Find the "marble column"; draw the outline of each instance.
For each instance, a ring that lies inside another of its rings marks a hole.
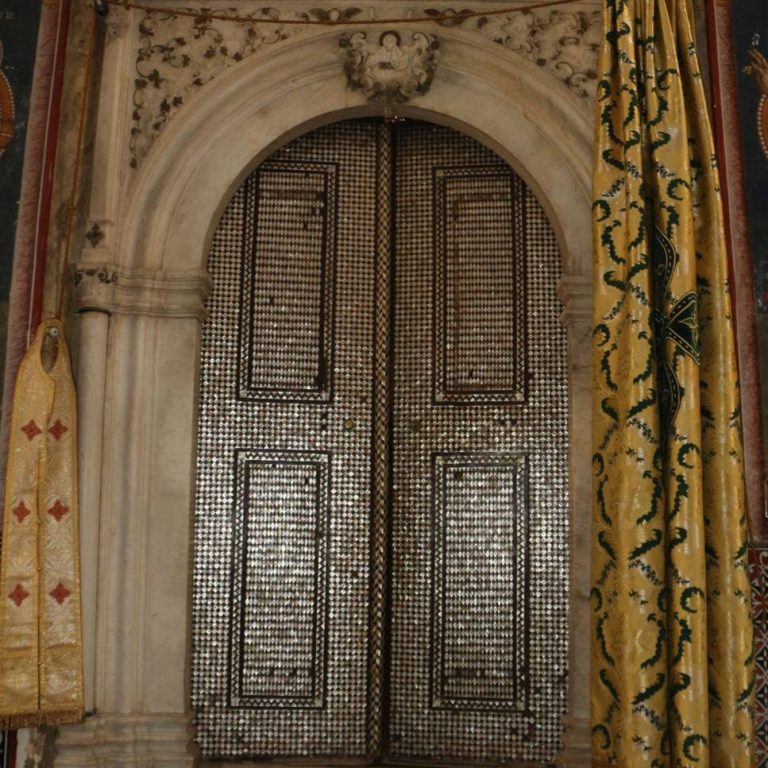
[[[76,305],[81,312],[79,361],[80,463],[82,514],[84,650],[89,716],[83,726],[61,728],[55,765],[85,768],[119,765],[126,768],[186,768],[193,764],[187,678],[190,546],[194,485],[197,378],[200,326],[210,281],[206,273],[123,271],[111,265],[87,263],[75,269]]]
[[[591,505],[592,499],[591,470],[592,354],[591,348],[592,310],[592,283],[590,277],[571,275],[561,279],[559,294],[564,307],[561,319],[567,330],[568,345],[570,444],[569,477],[571,515],[570,524],[570,642],[568,712],[564,726],[563,748],[557,759],[557,765],[563,768],[588,768],[591,764],[591,734],[589,718],[589,686],[590,624],[589,601],[591,566]]]

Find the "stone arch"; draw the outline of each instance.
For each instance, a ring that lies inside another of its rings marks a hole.
[[[199,330],[208,283],[205,268],[210,243],[223,210],[242,179],[279,145],[306,131],[335,120],[381,114],[381,108],[346,86],[339,57],[337,31],[323,29],[320,33],[292,38],[223,72],[179,110],[141,163],[115,225],[110,265],[79,265],[80,355],[81,463],[83,529],[101,531],[83,542],[83,581],[100,585],[83,593],[87,691],[97,714],[81,726],[62,729],[57,765],[95,766],[104,755],[112,755],[122,765],[192,766],[187,695],[189,531],[193,505]],[[476,35],[440,28],[441,58],[430,92],[401,107],[402,115],[444,124],[471,135],[497,152],[529,183],[548,213],[563,253],[563,318],[568,328],[571,413],[571,690],[562,765],[589,765],[587,670],[590,474],[589,425],[591,378],[589,343],[591,250],[590,185],[592,119],[588,102],[577,98],[543,69]],[[98,185],[91,211],[103,208]]]
[[[140,166],[117,241],[121,243],[116,261],[122,267],[173,271],[204,268],[207,249],[222,209],[243,178],[281,143],[312,128],[341,119],[382,114],[382,108],[344,85],[338,49],[338,32],[330,31],[309,38],[288,40],[267,56],[255,55],[218,76],[213,86],[204,87],[176,114]],[[482,38],[452,29],[440,33],[442,57],[430,92],[399,108],[402,114],[449,125],[485,143],[506,159],[536,192],[557,231],[568,274],[589,274],[590,255],[580,246],[591,239],[589,217],[573,217],[574,202],[589,205],[592,120],[588,103],[572,94],[545,70]]]

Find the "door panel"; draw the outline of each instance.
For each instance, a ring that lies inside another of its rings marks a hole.
[[[334,315],[338,166],[336,162],[296,161],[275,159],[262,165],[254,179],[246,182],[245,200],[247,229],[244,233],[246,240],[253,243],[250,261],[246,264],[243,277],[239,361],[240,398],[247,400],[327,401],[331,399],[334,339]]]
[[[528,468],[526,455],[457,452],[432,455],[432,501],[433,509],[431,681],[430,704],[435,709],[527,712],[529,687],[524,673],[528,663],[527,589],[527,494]]]
[[[396,126],[357,121],[334,124],[294,140],[254,171],[235,194],[216,232],[209,263],[214,285],[202,345],[193,603],[192,689],[198,740],[205,757],[332,757],[365,759],[550,762],[558,749],[565,701],[567,645],[567,464],[565,343],[556,296],[560,260],[552,229],[530,190],[493,152],[450,129],[415,122]]]
[[[498,156],[467,137],[439,126],[406,124],[396,130],[395,327],[392,506],[392,588],[389,746],[392,757],[457,759],[464,761],[513,760],[550,761],[558,750],[565,699],[567,562],[567,404],[564,332],[559,323],[556,289],[561,263],[552,230],[531,192]]]
[[[250,755],[365,755],[368,665],[369,543],[373,313],[377,143],[376,125],[342,122],[293,141],[250,176],[234,196],[217,231],[209,262],[214,286],[203,336],[193,610],[193,701],[197,716],[197,733],[204,755],[227,757]]]
[[[432,170],[432,205],[434,274],[433,289],[434,323],[434,402],[460,405],[487,403],[519,403],[525,401],[527,352],[525,341],[525,267],[525,209],[522,182],[487,152],[492,164],[482,165],[480,160],[469,166],[435,166]],[[407,233],[402,232],[399,243],[406,243]]]

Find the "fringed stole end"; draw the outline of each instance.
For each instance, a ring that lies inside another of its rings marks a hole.
[[[8,713],[0,713],[0,730],[17,730],[21,728],[78,724],[84,720],[84,711],[82,707],[70,709],[7,714]]]

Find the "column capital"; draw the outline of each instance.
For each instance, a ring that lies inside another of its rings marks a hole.
[[[82,262],[73,266],[72,275],[75,308],[79,311],[100,311],[112,314],[124,314],[176,318],[193,317],[203,321],[207,315],[205,303],[211,287],[210,277],[206,271],[171,272],[146,270],[127,270],[110,263],[98,263]]]
[[[577,275],[564,275],[558,283],[558,295],[564,307],[561,317],[561,322],[566,326],[588,323],[592,323],[592,280],[589,276]]]

